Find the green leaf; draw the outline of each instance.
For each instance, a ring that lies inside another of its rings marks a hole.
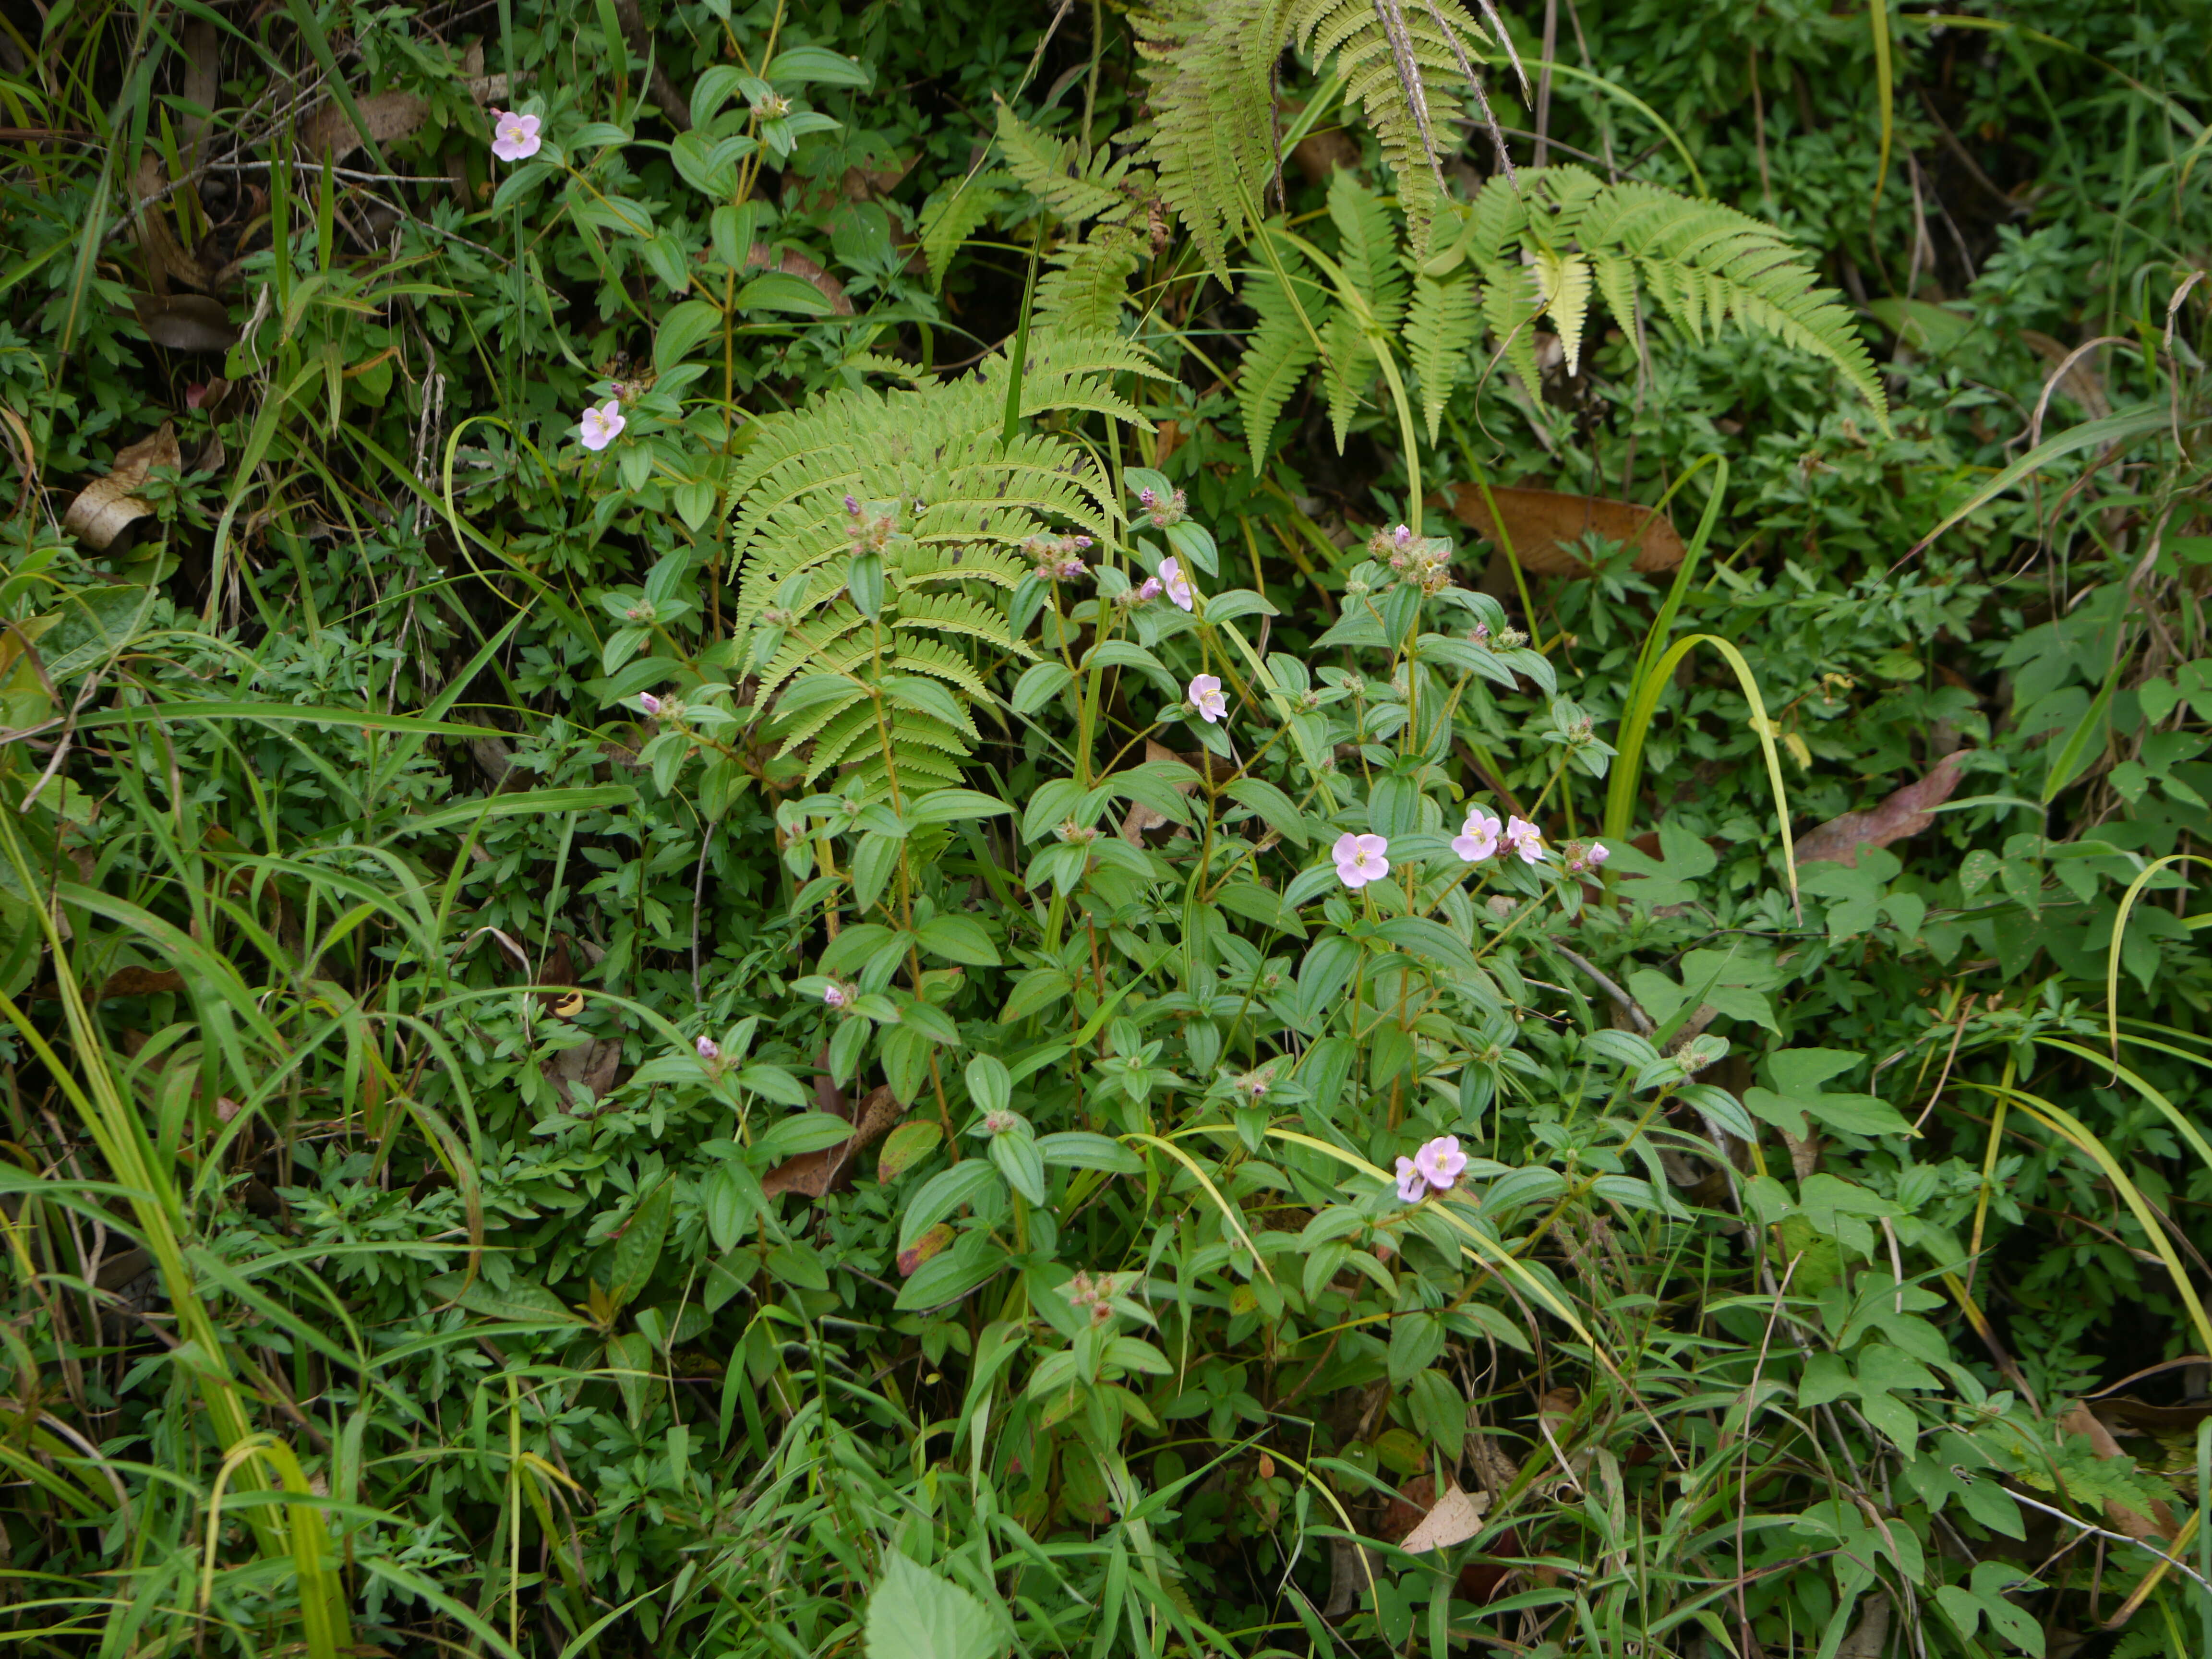
[[[702,300],[688,300],[674,307],[663,319],[655,336],[653,358],[656,372],[665,374],[710,336],[720,332],[724,319],[720,308]]]
[[[965,1079],[971,1098],[981,1112],[999,1112],[1007,1110],[1011,1103],[1012,1077],[1003,1061],[993,1055],[979,1054],[971,1059],[965,1069]]]
[[[778,88],[812,84],[850,88],[867,88],[872,80],[871,66],[823,46],[804,46],[786,49],[769,64],[764,78]]]
[[[933,791],[908,800],[905,815],[915,823],[930,823],[972,820],[1010,813],[1014,810],[1006,803],[976,791],[957,787]]]
[[[1031,714],[1054,699],[1072,683],[1073,675],[1061,662],[1046,660],[1030,665],[1019,678],[1009,700],[1011,708],[1018,714]]]
[[[1043,1177],[1043,1163],[1034,1137],[1023,1130],[1012,1129],[994,1135],[989,1141],[990,1159],[1005,1176],[1010,1186],[1033,1206],[1042,1206],[1048,1200]]]
[[[1109,1136],[1091,1132],[1069,1131],[1039,1136],[1036,1146],[1046,1164],[1122,1174],[1142,1174],[1145,1165],[1136,1153]]]
[[[1229,798],[1253,811],[1271,830],[1297,847],[1305,848],[1309,841],[1304,818],[1289,796],[1275,786],[1260,779],[1247,777],[1233,781],[1224,790]]]
[[[755,1141],[752,1152],[760,1161],[773,1162],[843,1144],[853,1133],[853,1123],[831,1113],[809,1111],[786,1117],[775,1123]]]
[[[748,283],[737,296],[737,307],[744,312],[768,311],[788,313],[805,316],[827,316],[833,308],[819,288],[800,277],[782,271],[769,271]]]
[[[644,1291],[658,1262],[669,1231],[672,1199],[672,1182],[664,1180],[636,1209],[615,1243],[610,1266],[609,1295],[617,1306],[626,1304]]]
[[[921,949],[942,959],[967,966],[999,966],[1000,958],[981,924],[964,915],[940,915],[923,923],[916,931]]]
[[[539,1284],[518,1280],[502,1290],[495,1290],[480,1278],[471,1282],[464,1273],[450,1273],[433,1277],[423,1288],[434,1297],[455,1303],[470,1311],[500,1321],[520,1323],[560,1322],[578,1325],[586,1322],[550,1290]]]
[[[996,1186],[1002,1177],[987,1159],[968,1158],[928,1180],[915,1194],[902,1218],[898,1249],[906,1250],[933,1224]]]

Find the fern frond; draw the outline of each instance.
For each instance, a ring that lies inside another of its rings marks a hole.
[[[1418,378],[1431,442],[1437,441],[1443,410],[1465,371],[1478,334],[1480,307],[1472,271],[1464,264],[1441,279],[1417,273],[1406,331],[1407,355]]]
[[[1239,296],[1256,314],[1256,326],[1248,337],[1238,374],[1237,397],[1255,474],[1264,473],[1273,429],[1284,406],[1318,356],[1309,325],[1313,315],[1322,309],[1323,291],[1318,283],[1301,274],[1299,266],[1285,264],[1285,273],[1297,292],[1298,306],[1293,307],[1290,291],[1272,270],[1255,272]]]
[[[1662,308],[1695,337],[1727,319],[1832,363],[1888,428],[1887,406],[1870,355],[1851,313],[1833,291],[1819,288],[1805,257],[1781,233],[1718,203],[1692,200],[1647,185],[1623,184],[1595,189],[1577,230],[1583,248],[1630,261]]]
[[[784,757],[804,756],[809,781],[842,771],[841,787],[871,799],[955,783],[980,737],[969,708],[989,691],[963,643],[974,640],[1000,659],[1035,656],[1012,632],[1003,596],[1032,571],[1031,539],[1079,529],[1107,541],[1120,525],[1114,490],[1091,448],[1051,431],[1004,433],[1009,367],[1001,356],[975,375],[905,389],[855,388],[826,394],[801,410],[763,417],[733,478],[732,550],[738,579],[733,659],[757,667],[762,708],[772,708],[779,689],[802,674],[843,673],[855,688],[787,721],[769,715]],[[1032,336],[1022,406],[1042,415],[1088,408],[1145,424],[1111,383],[1122,374],[1164,377],[1155,361],[1110,329],[1043,330]],[[856,532],[884,552],[884,596],[878,615],[862,615],[846,590]],[[932,683],[951,688],[951,704],[924,690]],[[866,504],[857,524],[845,498]],[[878,533],[869,527],[884,514],[892,523]]]
[[[1116,159],[1103,148],[1095,153],[1087,169],[1080,166],[1074,140],[1053,137],[1021,119],[1006,104],[999,105],[996,136],[1013,179],[1045,204],[1055,217],[1071,223],[1131,210],[1134,200],[1124,187],[1132,164],[1127,157]]]
[[[1098,227],[1086,241],[1057,249],[1047,258],[1055,268],[1039,280],[1033,313],[1039,325],[1062,331],[1108,332],[1119,324],[1127,295],[1127,281],[1141,264],[1141,241],[1136,233],[1121,225]]]
[[[1547,250],[1536,252],[1531,268],[1542,306],[1557,327],[1568,374],[1577,373],[1585,319],[1593,283],[1589,261],[1578,252],[1560,253]]]
[[[1006,185],[1011,182],[1008,173],[993,170],[951,181],[933,192],[922,205],[920,215],[921,243],[930,274],[933,289],[940,289],[951,259],[987,220],[1006,205]]]
[[[1423,0],[1416,9],[1401,6],[1397,0],[1297,0],[1292,19],[1294,43],[1311,54],[1317,68],[1332,68],[1345,79],[1346,100],[1358,101],[1375,131],[1395,180],[1415,256],[1425,253],[1431,222],[1444,191],[1437,154],[1460,142],[1448,124],[1462,112],[1438,95],[1441,88],[1459,81],[1470,49],[1487,38],[1454,0]]]

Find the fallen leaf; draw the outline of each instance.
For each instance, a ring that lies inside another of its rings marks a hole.
[[[109,473],[90,483],[76,496],[64,514],[64,526],[96,551],[107,550],[129,524],[154,512],[152,506],[134,493],[155,465],[181,467],[181,455],[173,424],[165,421],[156,432],[118,453]]]
[[[1942,757],[1925,776],[1893,792],[1873,810],[1846,813],[1823,823],[1796,842],[1795,854],[1798,865],[1827,860],[1854,868],[1858,851],[1866,846],[1879,848],[1925,830],[1934,821],[1933,809],[1949,799],[1958,785],[1961,763],[1971,750],[1961,749]]]
[[[405,92],[388,92],[361,97],[355,100],[368,133],[379,147],[410,137],[423,125],[430,113],[428,100]],[[308,158],[319,161],[326,150],[332,165],[342,163],[362,144],[362,134],[347,112],[334,101],[322,104],[299,129],[299,143]]]
[[[172,350],[197,353],[226,352],[240,337],[230,321],[228,309],[221,301],[200,294],[179,293],[164,295],[132,295],[132,307],[150,340]],[[187,405],[197,409],[201,404],[193,401],[188,387]],[[205,401],[205,388],[202,388],[202,402]]]
[[[826,1194],[832,1184],[848,1174],[854,1155],[888,1132],[905,1109],[888,1085],[874,1090],[862,1103],[853,1134],[838,1146],[790,1158],[763,1176],[762,1190],[770,1197],[791,1190],[817,1199]]]
[[[182,975],[175,970],[161,970],[133,966],[116,970],[102,983],[96,995],[95,1000],[179,992],[185,988]]]
[[[1594,531],[1612,541],[1635,546],[1634,570],[1646,574],[1673,569],[1681,563],[1686,548],[1669,520],[1650,507],[1601,498],[1540,489],[1492,487],[1490,492],[1516,557],[1525,570],[1548,575],[1586,574],[1589,568],[1574,546],[1584,534]],[[1455,485],[1452,508],[1455,517],[1488,539],[1498,540],[1497,525],[1480,487],[1469,482]]]
[[[1399,1547],[1413,1555],[1451,1547],[1475,1535],[1480,1530],[1482,1516],[1491,1503],[1487,1493],[1471,1498],[1455,1483],[1448,1480],[1443,1494],[1415,1528],[1401,1541]]]
[[[574,1110],[578,1103],[571,1085],[580,1085],[589,1103],[595,1104],[612,1091],[622,1060],[622,1043],[619,1038],[593,1040],[556,1053],[539,1060],[540,1074],[551,1085],[564,1109]]]

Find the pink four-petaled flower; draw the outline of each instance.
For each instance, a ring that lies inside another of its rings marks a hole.
[[[1516,816],[1510,817],[1504,833],[1504,840],[1524,862],[1532,865],[1541,862],[1546,855],[1541,846],[1540,832],[1534,824]]]
[[[541,146],[541,118],[537,115],[494,110],[495,134],[491,147],[494,155],[502,161],[512,162],[524,161],[535,155]]]
[[[1456,1137],[1446,1135],[1425,1142],[1417,1152],[1413,1160],[1415,1166],[1431,1188],[1439,1191],[1447,1190],[1454,1185],[1467,1166],[1468,1159]]]
[[[1188,689],[1188,702],[1207,723],[1216,723],[1224,719],[1227,712],[1226,700],[1219,678],[1210,674],[1199,674],[1191,680]]]
[[[1333,845],[1332,854],[1338,875],[1346,887],[1356,890],[1389,873],[1387,839],[1376,834],[1356,835],[1346,832]]]
[[[587,407],[581,417],[581,441],[585,447],[594,452],[604,450],[625,428],[626,422],[618,399],[611,398],[603,405]]]
[[[1171,557],[1164,560],[1159,567],[1158,578],[1168,598],[1179,608],[1186,611],[1194,611],[1194,596],[1191,586],[1176,559]]]
[[[1398,1196],[1402,1203],[1411,1204],[1418,1202],[1425,1195],[1426,1182],[1413,1159],[1401,1155],[1396,1160],[1395,1169]]]
[[[1453,838],[1450,844],[1454,851],[1464,862],[1475,863],[1489,859],[1498,852],[1501,824],[1498,818],[1476,808],[1470,810],[1459,836]]]

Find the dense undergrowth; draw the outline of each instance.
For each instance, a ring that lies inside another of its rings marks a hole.
[[[0,412],[10,472],[0,643],[0,1617],[25,1651],[63,1653],[1024,1655],[2153,1656],[2212,1653],[2212,971],[2204,955],[2212,518],[2203,501],[2212,110],[2196,7],[1978,6],[1962,15],[1729,0],[1456,9],[1340,3],[786,3],[178,4],[0,17]]]

